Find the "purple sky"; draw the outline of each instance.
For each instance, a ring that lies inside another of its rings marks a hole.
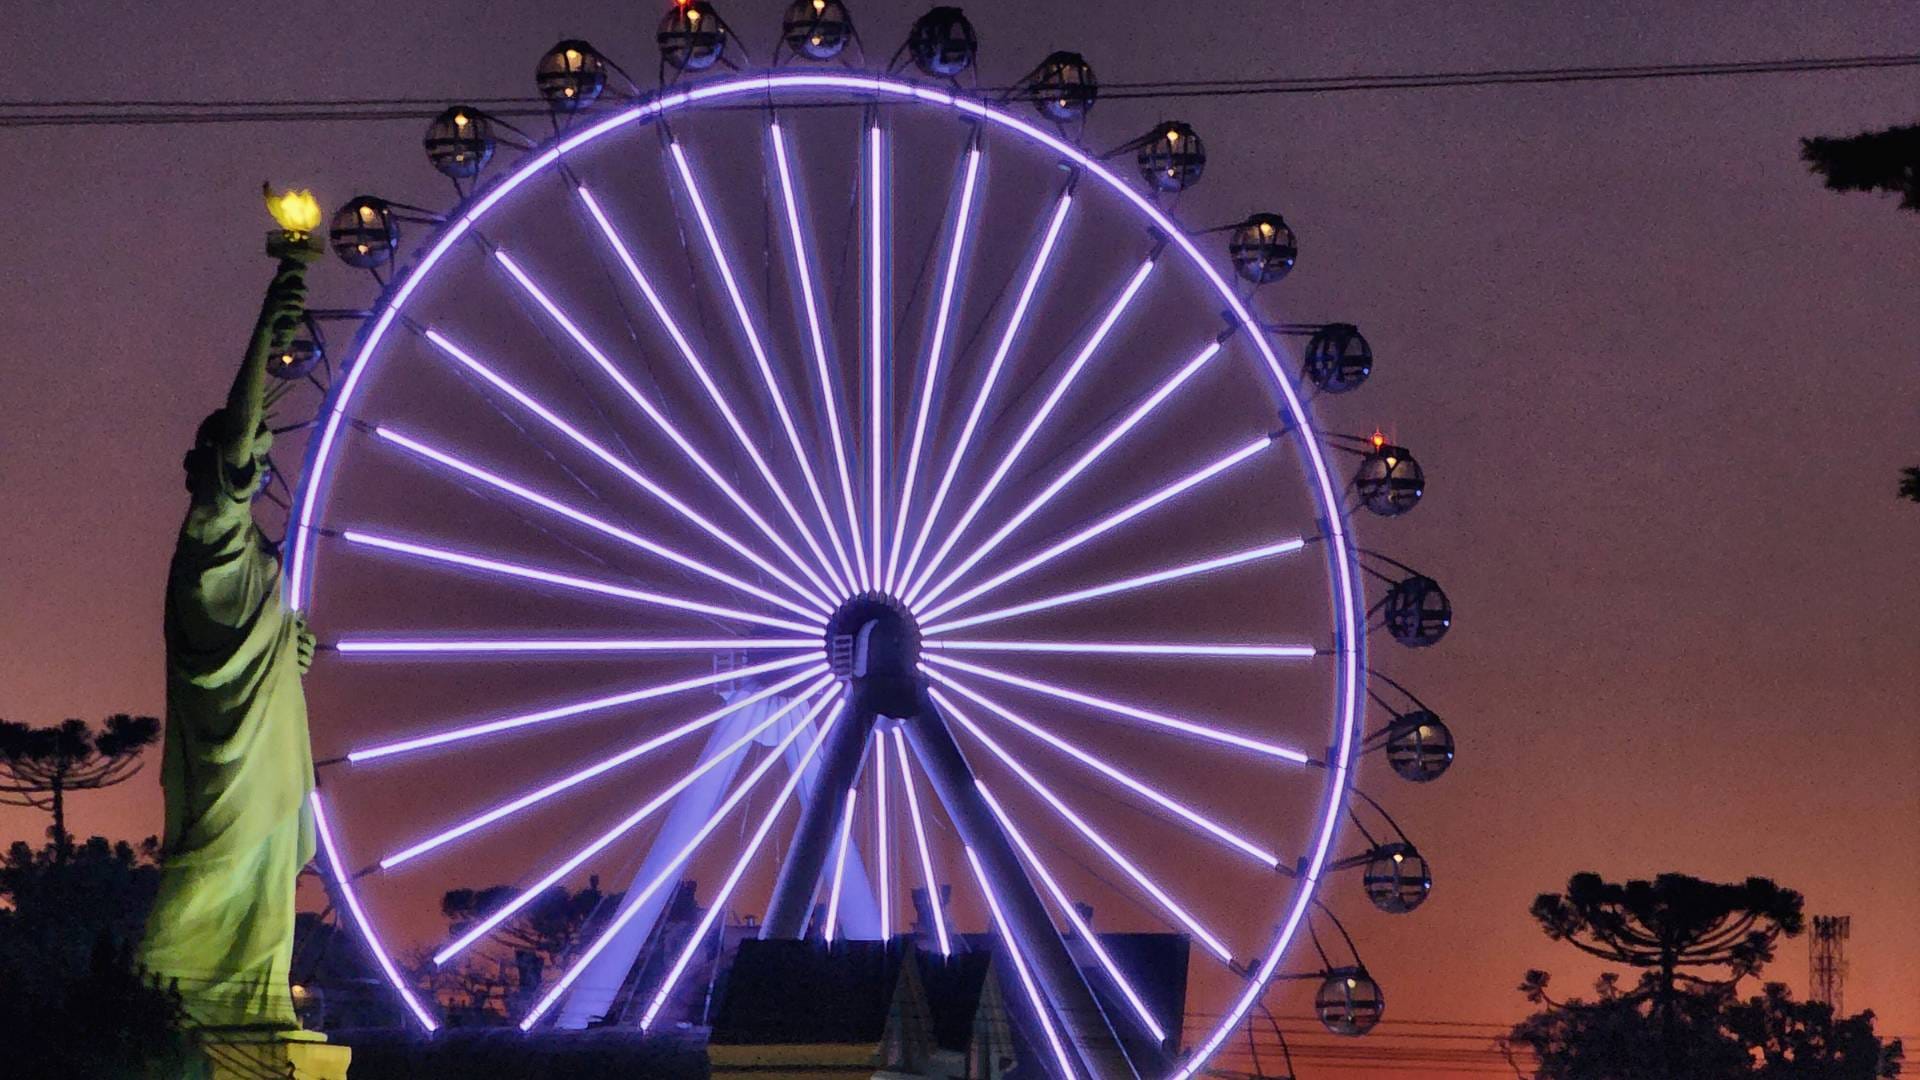
[[[1418,451],[1432,481],[1426,504],[1402,523],[1366,525],[1370,541],[1440,576],[1458,606],[1457,629],[1440,649],[1379,658],[1453,722],[1464,756],[1441,784],[1387,793],[1436,866],[1437,892],[1415,917],[1368,921],[1362,940],[1401,1017],[1506,1021],[1525,1007],[1512,988],[1527,967],[1552,968],[1570,989],[1587,971],[1531,927],[1526,904],[1579,869],[1620,877],[1677,869],[1720,880],[1764,873],[1807,894],[1809,911],[1854,916],[1849,1006],[1876,1008],[1892,1033],[1920,1032],[1920,933],[1910,903],[1920,892],[1920,745],[1913,737],[1920,508],[1892,497],[1899,467],[1920,462],[1920,219],[1879,198],[1828,194],[1797,160],[1799,137],[1912,122],[1920,76],[1913,71],[1196,101],[1166,105],[1205,133],[1213,155],[1204,205],[1226,216],[1277,205],[1303,235],[1302,263],[1269,310],[1360,321],[1382,357],[1373,383],[1340,415],[1383,425]],[[160,603],[165,562],[182,503],[178,462],[198,418],[221,397],[263,281],[259,180],[311,184],[331,206],[364,187],[408,201],[444,202],[411,123],[0,131],[7,240],[0,247],[0,500],[14,518],[0,538],[0,716],[32,722],[161,709]],[[1692,5],[1374,4],[1111,4],[1097,22],[1084,4],[972,3],[990,82],[1012,79],[1046,48],[1077,48],[1111,81],[1852,55],[1920,50],[1920,9],[1909,3]],[[526,93],[533,59],[558,36],[580,36],[649,71],[651,22],[628,5],[466,4],[178,5],[23,6],[0,44],[0,98],[475,97]],[[151,772],[114,793],[77,800],[75,828],[127,836],[159,831],[159,790]],[[1096,113],[1100,142],[1147,125],[1159,106],[1122,101]],[[781,4],[729,3],[730,21],[759,40]],[[889,50],[908,20],[890,12],[862,23],[876,52]],[[332,263],[316,276],[316,297],[359,295],[360,282]],[[1803,985],[1805,945],[1792,942],[1771,974]],[[10,811],[0,833],[25,836],[38,822]]]

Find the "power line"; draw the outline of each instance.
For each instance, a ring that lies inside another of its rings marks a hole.
[[[1307,95],[1358,92],[1734,77],[1920,67],[1920,54],[1886,54],[1839,57],[1806,57],[1651,65],[1611,65],[1328,76],[1119,82],[1103,85],[1100,97],[1110,100],[1167,100],[1184,98]],[[447,99],[415,97],[335,99],[220,99],[198,100],[134,99],[17,99],[0,101],[0,128],[183,125],[310,121],[355,122],[432,119],[447,105]],[[462,102],[506,118],[547,116],[545,101],[535,97],[467,98]],[[979,89],[978,95],[991,99],[1018,97],[1028,92],[1024,86]]]

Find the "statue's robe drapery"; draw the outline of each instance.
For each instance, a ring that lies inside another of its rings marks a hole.
[[[166,815],[161,884],[139,957],[147,970],[177,984],[191,1019],[200,1025],[297,1025],[289,990],[295,878],[313,854],[313,823],[307,797],[313,786],[313,770],[298,654],[299,620],[283,603],[279,559],[250,516],[255,469],[236,470],[214,459],[202,465],[218,477],[191,477],[192,502],[181,529],[169,574],[165,612],[167,670],[165,743],[162,770]]]

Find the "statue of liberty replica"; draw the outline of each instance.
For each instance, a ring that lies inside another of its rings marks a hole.
[[[202,421],[184,461],[188,505],[170,565],[165,597],[166,721],[161,777],[166,804],[160,888],[137,959],[149,973],[176,987],[216,1078],[260,1073],[344,1078],[349,1050],[299,1028],[289,986],[297,875],[314,855],[314,825],[308,796],[315,782],[301,678],[313,657],[314,639],[283,599],[280,553],[252,519],[252,502],[268,477],[267,364],[287,351],[305,313],[305,272],[318,250],[305,234],[318,225],[318,209],[308,194],[268,199],[284,230],[268,242],[279,263],[224,406]]]

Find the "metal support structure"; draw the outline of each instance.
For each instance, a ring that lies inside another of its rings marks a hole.
[[[846,792],[857,779],[863,754],[876,718],[857,690],[841,708],[840,718],[819,756],[820,766],[812,797],[805,804],[777,878],[760,930],[761,939],[799,939],[805,935],[823,870],[828,867],[844,812]]]
[[[995,887],[1012,945],[1025,958],[1087,1075],[1102,1080],[1141,1075],[1143,1065],[1160,1063],[1160,1050],[1144,1030],[1124,1039],[1096,998],[1008,840],[979,793],[974,777],[938,708],[924,696],[920,713],[903,724],[911,748],[965,845],[973,850]]]

